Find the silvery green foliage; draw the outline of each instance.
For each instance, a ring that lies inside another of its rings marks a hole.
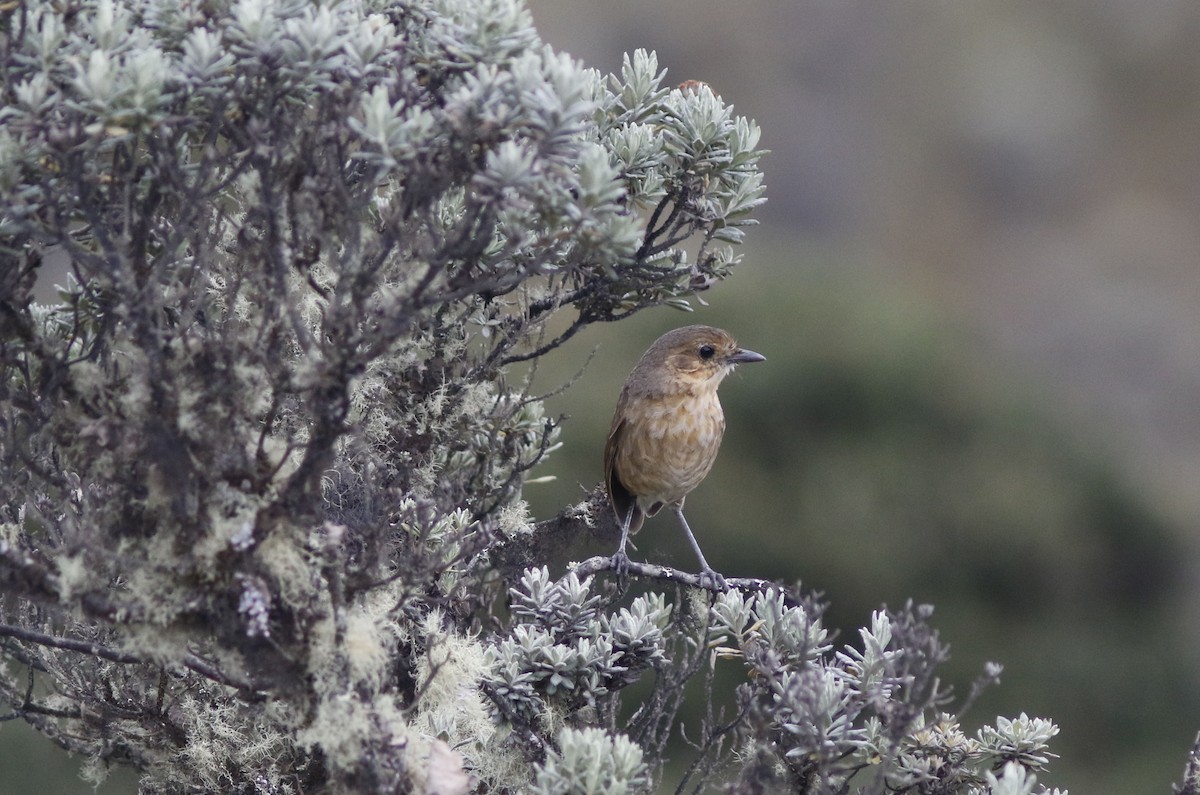
[[[665,630],[672,613],[661,594],[640,595],[627,607],[604,611],[601,595],[592,592],[592,577],[581,581],[572,573],[555,583],[545,567],[526,571],[518,588],[511,589],[512,624],[508,635],[487,651],[494,670],[488,682],[508,721],[519,721],[537,728],[546,714],[565,711],[570,712],[603,704],[613,692],[638,680],[643,670],[664,662]]]
[[[821,622],[822,605],[778,585],[758,592],[732,590],[703,601],[690,594],[637,596],[624,608],[592,580],[570,573],[556,581],[542,568],[525,570],[519,586],[510,590],[511,620],[487,653],[491,673],[485,686],[493,705],[493,719],[529,754],[545,757],[535,785],[538,792],[624,792],[650,789],[660,759],[643,757],[644,750],[661,747],[654,726],[679,722],[678,703],[665,695],[681,690],[693,676],[712,684],[718,671],[740,666],[735,709],[723,711],[710,700],[704,717],[680,730],[694,741],[688,773],[679,791],[790,791],[812,793],[956,793],[984,795],[1045,793],[1034,776],[1054,758],[1047,745],[1059,730],[1051,721],[1021,715],[966,733],[947,709],[951,696],[936,674],[947,652],[928,622],[931,610],[910,605],[897,612],[877,611],[853,643],[835,645]],[[647,678],[654,686],[636,705],[625,704],[627,685]],[[982,683],[995,681],[1000,667],[990,665]]]
[[[744,781],[773,778],[800,791],[823,793],[1031,793],[1036,779],[1030,772],[1044,768],[1052,757],[1047,743],[1059,730],[1051,721],[1022,715],[1016,720],[1000,718],[968,737],[954,716],[943,711],[950,695],[937,678],[936,668],[946,657],[946,650],[927,622],[932,610],[910,605],[898,612],[876,611],[869,626],[859,630],[858,645],[832,646],[813,605],[776,590],[750,596],[733,590],[718,597],[712,608],[714,641],[721,656],[743,661],[751,680],[738,690],[758,752],[743,773]],[[988,680],[998,677],[998,667],[989,670]],[[1004,769],[999,779],[992,772]]]
[[[1200,791],[1200,735],[1196,736],[1188,757],[1181,783],[1173,786],[1172,791],[1173,795],[1197,795]]]
[[[1009,761],[1005,764],[999,776],[989,770],[985,776],[988,789],[980,792],[988,792],[992,795],[1034,795],[1038,793],[1042,795],[1067,795],[1066,791],[1057,789],[1050,790],[1043,787],[1035,788],[1037,784],[1037,776],[1018,763]]]
[[[478,634],[500,581],[476,563],[499,536],[529,531],[520,492],[525,474],[554,448],[559,425],[510,365],[537,358],[588,325],[687,297],[728,273],[743,229],[762,198],[757,129],[706,88],[670,89],[653,54],[637,52],[607,78],[542,44],[519,0],[80,0],[23,0],[6,7],[0,22],[0,628],[0,697],[15,714],[88,760],[96,777],[112,762],[138,767],[144,792],[379,792],[426,788],[427,760],[455,758],[491,791],[530,786],[547,758],[570,770],[566,733],[551,757],[531,758],[497,731],[490,693],[498,658]],[[533,699],[595,699],[657,662],[665,605],[651,597],[622,611],[602,611],[565,593],[559,614],[520,613],[528,646]],[[53,277],[61,285],[54,301],[34,302],[34,285]],[[599,623],[583,632],[554,624],[595,614]]]
[[[641,747],[622,736],[610,736],[600,729],[591,728],[579,730],[567,728],[559,734],[557,744],[560,750],[550,752],[545,764],[539,772],[532,791],[538,795],[632,795],[646,791],[649,781]]]

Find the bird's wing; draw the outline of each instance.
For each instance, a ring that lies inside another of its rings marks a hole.
[[[635,532],[640,528],[643,518],[641,511],[636,510],[636,498],[621,481],[616,469],[616,457],[627,425],[622,409],[625,403],[625,394],[621,395],[606,442],[604,453],[604,464],[605,480],[610,502],[617,516],[618,523],[622,523],[631,510],[635,512],[631,520],[630,533]]]

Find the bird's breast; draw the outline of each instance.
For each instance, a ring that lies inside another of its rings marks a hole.
[[[621,481],[637,499],[644,511],[657,503],[669,504],[677,502],[699,485],[713,465],[725,427],[723,412],[714,390],[706,393],[677,396],[648,396],[628,401],[625,407],[625,426],[614,464]]]

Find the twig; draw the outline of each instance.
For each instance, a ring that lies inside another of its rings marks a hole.
[[[530,727],[518,716],[514,712],[509,704],[497,691],[494,684],[488,681],[483,681],[480,686],[485,695],[494,703],[499,711],[508,722],[516,736],[520,738],[539,759],[544,759],[547,751],[546,745]]]
[[[0,636],[6,636],[43,646],[74,651],[118,663],[126,664],[143,663],[143,659],[135,655],[112,649],[98,643],[76,640],[54,636],[10,625],[0,624]]]
[[[716,592],[720,590],[697,574],[692,574],[667,566],[630,561],[627,568],[629,574],[646,579],[658,580]],[[773,588],[784,588],[781,583],[765,579],[734,577],[725,579],[728,588],[744,591],[765,592]],[[617,571],[610,556],[595,556],[578,564],[569,570],[580,577],[591,575],[602,571]]]
[[[244,698],[248,701],[260,701],[266,698],[259,687],[251,682],[245,681],[222,671],[193,654],[189,653],[182,659],[182,664],[190,670],[204,677],[242,692]]]
[[[706,759],[713,747],[725,737],[736,730],[749,713],[750,703],[748,700],[740,709],[734,719],[706,733],[708,737],[697,748],[698,753],[695,759],[688,768],[675,791],[675,795],[680,795],[684,792],[691,777],[699,771],[703,780],[704,774],[711,765],[712,760]],[[698,783],[694,793],[704,784]],[[709,693],[713,688],[709,683]],[[702,766],[707,769],[701,770]]]
[[[512,535],[503,539],[489,549],[486,556],[476,562],[476,566],[487,565],[497,570],[506,581],[515,582],[525,568],[543,564],[587,534],[600,540],[616,541],[620,533],[602,486],[598,484],[588,495],[584,502],[564,509],[559,515],[535,524],[531,532]],[[713,585],[702,583],[700,576],[665,566],[630,561],[628,573],[637,577],[719,592]],[[788,590],[781,583],[764,579],[735,577],[724,580],[729,588],[753,592],[765,592],[773,588]],[[582,577],[605,571],[615,571],[610,557],[596,556],[575,565],[570,571]]]
[[[98,643],[60,637],[6,624],[0,624],[0,635],[46,647],[73,651],[120,664],[152,664],[138,655],[114,649]],[[188,653],[181,661],[183,666],[204,677],[248,694],[254,694],[256,689],[253,685],[223,672],[193,654]]]

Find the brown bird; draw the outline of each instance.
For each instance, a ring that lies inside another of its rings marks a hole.
[[[625,551],[629,535],[638,532],[646,517],[655,515],[664,505],[672,507],[702,567],[701,579],[723,590],[724,578],[709,566],[683,514],[684,498],[703,481],[715,461],[726,423],[717,393],[718,386],[737,364],[766,361],[763,355],[740,348],[727,332],[710,326],[694,325],[669,331],[652,344],[628,376],[618,402],[604,452],[605,480],[610,501],[622,526],[620,546],[612,561],[617,572],[628,571],[629,559]]]

